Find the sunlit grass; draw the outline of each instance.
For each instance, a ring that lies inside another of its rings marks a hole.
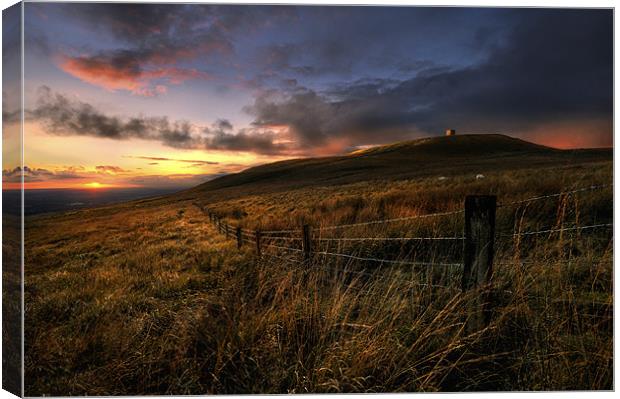
[[[533,171],[489,173],[480,181],[466,174],[445,180],[430,178],[317,187],[216,201],[209,196],[184,200],[153,200],[29,219],[26,234],[26,395],[65,395],[356,392],[603,389],[612,388],[612,250],[609,231],[523,239],[499,238],[492,292],[493,313],[490,324],[480,332],[465,329],[470,301],[479,293],[459,293],[460,270],[388,267],[318,256],[312,265],[299,265],[296,255],[269,251],[259,260],[250,244],[238,251],[234,240],[224,238],[193,203],[197,201],[224,217],[229,223],[253,229],[291,228],[310,222],[317,232],[320,226],[397,217],[461,208],[466,194],[495,193],[501,203],[586,185],[611,183],[612,165],[607,163]],[[499,208],[498,232],[510,233],[563,225],[583,225],[612,218],[611,188],[537,204],[526,209]],[[462,232],[462,217],[363,227],[330,233],[336,237],[447,235]],[[332,249],[353,254],[402,259],[459,260],[460,246],[452,244],[424,247],[342,244]]]

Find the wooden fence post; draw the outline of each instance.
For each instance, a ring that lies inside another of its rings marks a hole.
[[[496,206],[496,196],[484,195],[472,195],[465,198],[465,219],[464,264],[462,280],[462,288],[463,292],[485,286],[490,282],[493,270],[495,224]],[[487,294],[486,289],[472,305],[468,327],[472,332],[482,329],[488,320],[487,313]]]
[[[256,244],[256,253],[258,257],[261,257],[261,231],[257,229],[255,232]]]
[[[238,226],[236,229],[237,246],[239,250],[240,248],[241,250],[243,240],[242,239],[242,228]]]
[[[310,261],[312,248],[311,247],[311,229],[309,225],[305,223],[302,227],[302,246],[304,257],[304,261]]]

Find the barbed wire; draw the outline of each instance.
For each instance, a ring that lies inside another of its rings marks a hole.
[[[322,242],[354,242],[377,241],[462,241],[466,237],[456,236],[440,236],[437,237],[319,237],[312,240]],[[358,256],[350,254],[325,251],[318,251],[311,254],[344,258],[361,261],[403,265],[426,266],[446,266],[450,267],[461,266],[463,263],[424,262],[384,259],[379,258]],[[321,227],[317,231],[324,231],[342,228],[386,223],[459,214],[465,210],[456,211],[442,212],[379,220]],[[557,228],[549,228],[541,230],[509,234],[500,234],[501,237],[509,237],[528,236],[567,231],[578,231],[591,229],[612,227],[613,223],[603,223],[594,225]],[[219,229],[227,238],[234,237],[236,232],[241,231],[241,241],[246,243],[253,244],[257,234],[250,229],[233,226],[219,220]],[[575,190],[535,197],[498,205],[503,206],[525,203],[565,195],[613,186],[613,184],[606,184],[581,188]],[[302,237],[286,237],[270,235],[268,234],[276,234],[293,233],[301,230],[271,230],[260,232],[267,235],[260,237],[265,240],[282,241],[302,241]],[[305,251],[302,249],[265,243],[265,247],[300,253]]]
[[[274,240],[293,241],[300,241],[303,239],[299,237],[288,237],[268,236],[261,236],[261,239],[270,240]]]
[[[464,240],[464,237],[362,237],[358,238],[317,238],[313,240],[320,241],[413,241],[417,240],[421,241],[432,240],[447,240],[451,241],[458,240]]]
[[[321,251],[317,252],[313,252],[312,255],[323,255],[330,256],[343,257],[356,260],[365,261],[371,261],[383,263],[394,264],[408,265],[425,266],[436,266],[434,265],[443,266],[462,266],[462,263],[453,263],[431,262],[421,262],[403,261],[383,259],[376,258],[362,257],[347,254],[327,252],[328,251]],[[286,247],[270,244],[265,244],[266,247],[270,247],[278,249],[300,252],[304,251],[301,249]]]
[[[303,252],[303,250],[295,248],[288,247],[284,247],[271,244],[265,244],[266,247],[271,247],[273,248],[286,250],[298,252]]]
[[[328,251],[323,251],[319,252],[315,252],[312,254],[329,256],[342,257],[356,260],[367,261],[371,261],[383,263],[394,264],[408,265],[427,266],[462,266],[462,263],[451,263],[429,262],[422,262],[402,261],[382,259],[365,257],[361,257],[347,254],[327,252]]]
[[[341,228],[359,226],[377,224],[389,223],[393,222],[409,220],[426,218],[444,216],[459,214],[464,212],[464,210],[456,210],[458,211],[443,212],[427,214],[404,217],[363,222],[348,224],[335,225],[331,226],[320,227],[318,230],[320,231],[331,230]]]
[[[595,185],[569,191],[561,192],[545,195],[533,197],[522,200],[514,201],[506,203],[501,203],[496,206],[498,207],[502,207],[521,204],[555,197],[559,197],[563,195],[568,195],[577,193],[582,192],[595,190],[614,186],[611,184],[605,184],[603,185]]]
[[[388,223],[434,217],[447,216],[463,213],[464,209],[455,211],[441,212],[403,217],[355,223],[326,226],[318,228],[318,231],[324,231],[352,227]],[[573,190],[533,197],[522,200],[498,204],[497,207],[503,207],[531,202],[566,195],[606,188],[613,187],[613,184],[603,184],[601,185],[594,185]],[[455,240],[464,239],[461,237],[398,237],[393,238],[370,237],[366,238],[318,238],[322,241],[379,241],[383,240],[388,241],[392,240],[396,241],[429,240]],[[287,229],[283,230],[273,230],[261,231],[268,236],[262,237],[266,239],[295,240],[302,240],[298,237],[281,237],[269,236],[269,234],[281,234],[299,232],[295,229]],[[225,222],[221,227],[227,230],[231,230],[234,232],[237,228]],[[242,228],[242,232],[247,234],[251,237],[255,237],[255,232],[248,229]],[[523,233],[519,235],[539,234],[552,231],[540,231],[542,232]],[[203,210],[199,205],[194,204]]]
[[[513,237],[520,236],[535,235],[549,233],[567,231],[582,230],[607,227],[612,227],[614,223],[604,223],[606,224],[601,224],[585,226],[579,226],[564,228],[552,229],[548,229],[536,231],[532,231],[520,233],[506,234],[500,234],[500,236],[505,237]]]
[[[273,230],[269,231],[262,231],[262,233],[267,234],[274,234],[289,233],[296,232],[299,230]]]

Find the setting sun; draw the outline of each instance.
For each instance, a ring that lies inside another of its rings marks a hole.
[[[88,188],[95,189],[104,187],[104,185],[98,182],[92,182],[84,184],[85,187]]]

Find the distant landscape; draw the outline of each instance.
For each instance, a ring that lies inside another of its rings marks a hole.
[[[255,393],[611,389],[613,352],[612,229],[612,150],[559,151],[498,135],[443,137],[399,143],[345,156],[287,161],[256,167],[176,194],[79,211],[28,217],[26,227],[27,302],[26,371],[32,383],[27,386],[28,395],[56,394]],[[493,309],[488,326],[472,331],[467,325],[476,290],[461,292],[462,266],[463,200],[469,194],[495,194],[498,199],[495,260],[489,300]],[[299,240],[302,224],[311,224],[316,254],[305,262]],[[444,241],[389,241],[395,237],[447,237]],[[262,256],[257,257],[254,231],[263,230]],[[224,235],[209,214],[233,228]],[[373,242],[355,241],[357,237],[374,237]],[[242,227],[241,241],[233,230]]]
[[[26,190],[24,198],[24,211],[25,215],[64,211],[91,207],[143,198],[168,194],[178,191],[182,191],[182,188],[173,189],[149,188],[106,188],[104,189],[50,189]],[[3,190],[4,201],[8,206],[4,207],[6,212],[12,214],[19,214],[20,210],[20,190]]]
[[[612,391],[614,386],[614,7],[472,7],[342,5],[109,2],[54,2],[19,2],[3,11],[2,109],[3,259],[3,388],[20,397],[66,396],[575,391]]]

